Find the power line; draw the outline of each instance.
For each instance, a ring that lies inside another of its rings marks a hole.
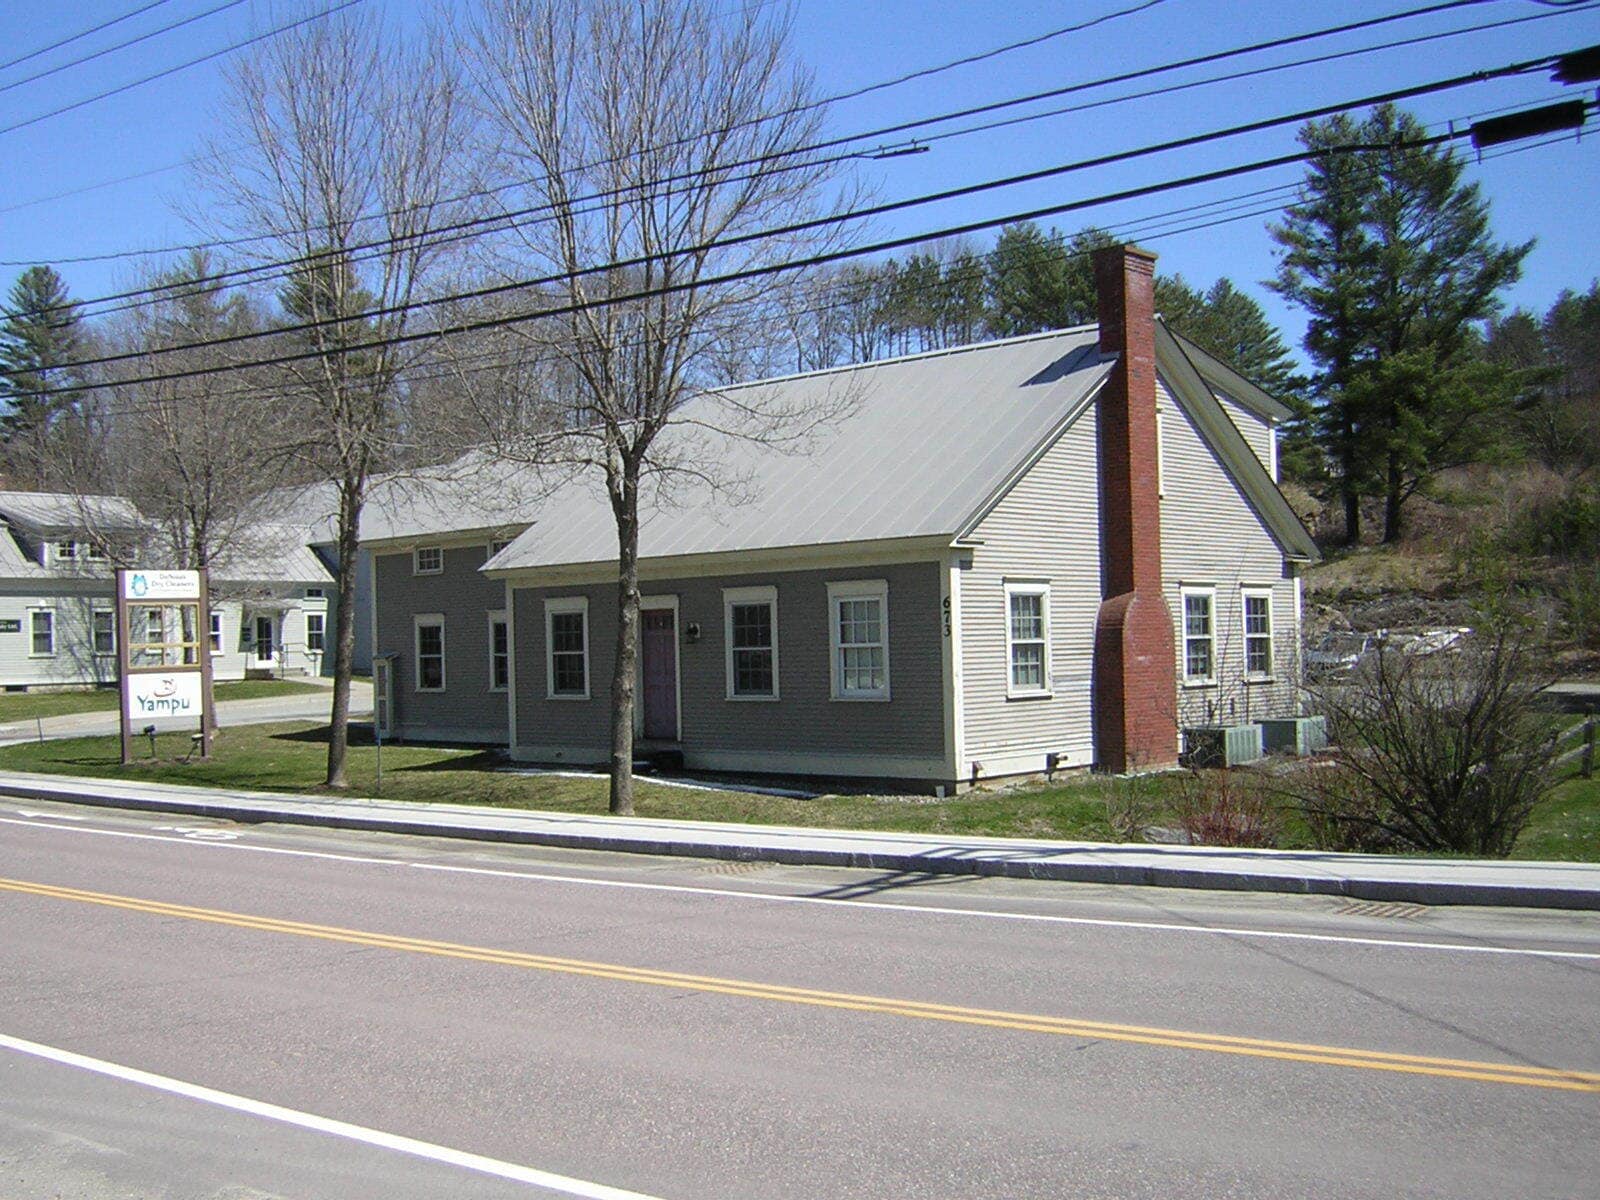
[[[1059,108],[923,136],[918,143],[924,145],[1037,120],[1228,82],[1395,48],[1405,47],[1561,15],[1557,13],[1544,13],[1318,55]],[[273,261],[209,273],[169,285],[138,288],[72,303],[79,309],[95,308],[100,316],[159,303],[177,294],[234,280],[257,284],[288,277],[321,258],[315,254],[309,258]],[[327,254],[353,264],[376,258],[402,244],[440,246],[495,232],[526,228],[548,218],[524,220],[534,214],[552,212],[552,205],[545,204],[435,226],[400,241],[384,240],[361,242]],[[729,169],[755,166],[821,149],[879,137],[884,131],[875,130],[728,164]],[[571,203],[585,203],[695,177],[690,173],[647,181],[576,198]],[[822,166],[868,155],[866,151],[851,151],[826,158],[798,161],[792,169]],[[212,242],[169,249],[203,250],[230,243]],[[952,119],[950,114],[922,119],[915,124],[940,124]],[[1028,103],[1039,97],[1029,96],[1003,102],[1006,106]],[[117,254],[55,261],[81,261],[124,257]],[[909,127],[904,124],[891,128],[895,133]],[[586,208],[569,210],[578,213],[594,211]],[[4,265],[23,265],[17,262],[0,262]]]
[[[5,70],[50,52],[133,18],[171,1],[169,0],[154,0],[148,3],[82,31],[68,36],[46,46],[31,51],[0,64],[0,70]]]
[[[225,0],[225,2],[205,11],[186,17],[124,41],[0,86],[0,93],[25,85],[115,53],[242,4],[246,0]]]
[[[1450,10],[1488,3],[1492,0],[1443,0],[1420,7],[1268,40],[1059,87],[1021,97],[969,107],[932,118],[903,122],[865,133],[818,143],[814,150],[904,132],[923,126],[978,116],[1016,106],[1234,58]],[[51,257],[47,260],[57,263],[104,261],[116,258],[150,256],[251,244],[272,239],[275,235],[252,235],[233,239],[217,239],[143,250],[74,257]],[[513,189],[521,184],[513,183],[469,192],[442,202],[451,203],[486,197]],[[1512,21],[1443,32],[1430,37],[1448,37],[1561,14],[1547,13]],[[384,219],[395,212],[386,211],[353,218],[351,225]],[[621,157],[589,163],[573,169],[577,172],[622,161]],[[1400,43],[1384,44],[1349,53],[1372,52],[1410,43],[1409,39]],[[327,232],[332,227],[323,225],[299,231],[308,235]],[[31,201],[0,210],[0,214],[40,202]],[[20,261],[0,261],[0,266],[30,265]],[[836,96],[814,102],[817,106],[841,97]],[[1286,67],[1323,60],[1315,57]],[[144,177],[138,174],[112,183]],[[179,163],[158,170],[169,170],[185,164]],[[951,63],[927,71],[949,69]],[[1174,91],[1197,84],[1176,85]],[[61,199],[68,192],[45,199]],[[772,117],[750,119],[747,124]]]
[[[0,128],[0,134],[11,133],[170,76],[206,62],[214,60],[314,21],[320,20],[361,3],[367,0],[343,0],[343,2],[198,57],[46,112]]]
[[[1287,114],[1014,175],[867,207],[844,214],[806,220],[654,255],[644,255],[540,278],[490,286],[400,305],[375,308],[345,317],[300,323],[275,330],[245,332],[207,341],[209,345],[236,344],[289,333],[310,332],[348,326],[352,322],[551,285],[570,285],[575,279],[648,265],[654,262],[724,249],[775,237],[791,235],[1017,185],[1045,180],[1094,167],[1100,167],[1313,119],[1352,109],[1397,101],[1523,73],[1548,65],[1560,55],[1548,55],[1496,68]],[[78,366],[97,366],[154,354],[176,353],[195,344],[182,344],[144,352],[131,352],[79,361]]]
[[[1224,211],[1224,215],[1208,214],[1203,220],[1176,228],[1159,228],[1182,213],[1234,203],[1252,197],[1301,190],[1299,181],[1171,210],[1133,221],[1118,234],[1125,240],[1154,241],[1282,211],[1279,202],[1263,208],[1245,206],[1249,211]],[[431,382],[465,374],[477,374],[518,365],[522,359],[506,357],[507,351],[496,349],[452,360],[449,365],[427,373],[405,368],[403,377],[408,384]],[[247,384],[207,393],[207,399],[237,399],[283,395],[282,385]],[[1485,162],[1577,139],[1576,133],[1565,133],[1524,144],[1502,148],[1480,156]],[[134,415],[161,407],[162,400],[132,401],[96,407],[97,415]],[[819,315],[852,305],[849,299],[792,310],[795,315]],[[154,377],[133,377],[100,385],[114,389],[162,381]],[[523,314],[501,323],[510,324],[559,314],[552,311]],[[856,284],[850,279],[839,279],[831,283],[828,290],[846,291]],[[945,234],[935,233],[918,236],[912,244],[932,243]],[[979,271],[995,252],[982,254],[972,268]],[[1386,147],[1348,147],[1349,152],[1361,153]],[[1441,136],[1460,138],[1470,136],[1470,129]],[[448,336],[447,332],[420,335],[418,340]],[[1081,257],[1093,251],[1067,251],[1067,257]],[[1323,152],[1304,152],[1299,161],[1308,160]],[[191,376],[214,374],[216,370],[199,370]],[[729,326],[712,330],[717,336],[733,328]],[[990,225],[1010,223],[1010,218],[999,218]],[[879,251],[869,247],[853,253],[874,253]],[[806,264],[774,267],[774,272]],[[239,369],[248,369],[259,364],[243,363]],[[641,344],[624,341],[623,346]],[[462,367],[475,361],[481,365]]]

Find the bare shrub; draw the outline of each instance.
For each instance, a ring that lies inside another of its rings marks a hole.
[[[1134,841],[1143,839],[1144,832],[1153,822],[1160,810],[1159,785],[1157,777],[1149,774],[1137,774],[1112,780],[1105,793],[1104,800],[1107,822],[1117,841]]]
[[[1539,711],[1538,695],[1549,681],[1535,672],[1536,643],[1528,626],[1504,618],[1481,632],[1462,653],[1415,658],[1393,650],[1381,651],[1353,676],[1319,683],[1313,691],[1340,751],[1332,768],[1287,776],[1282,786],[1298,803],[1314,833],[1331,848],[1397,848],[1505,857],[1553,782],[1554,734],[1548,714]]]
[[[1283,830],[1279,805],[1260,779],[1248,772],[1224,769],[1190,772],[1181,787],[1175,809],[1178,820],[1191,843],[1214,846],[1262,848],[1276,846]]]

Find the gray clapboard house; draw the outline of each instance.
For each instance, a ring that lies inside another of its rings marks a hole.
[[[663,751],[705,770],[883,778],[956,788],[980,780],[1078,766],[1123,771],[1173,761],[1181,727],[1291,715],[1296,703],[1301,592],[1297,570],[1317,549],[1276,486],[1276,427],[1288,412],[1267,394],[1166,329],[1152,314],[1152,256],[1121,249],[1098,256],[1099,324],[755,383],[689,401],[681,428],[717,426],[712,406],[838,407],[843,415],[798,455],[744,440],[700,441],[694,452],[751,489],[738,505],[675,498],[643,514],[640,575],[643,600],[636,731],[643,752]],[[589,765],[607,760],[613,651],[617,625],[615,538],[608,502],[594,481],[575,478],[540,501],[511,545],[488,554],[515,523],[405,530],[378,574],[378,651],[391,654],[396,730],[440,738],[501,712],[483,694],[505,683],[505,722],[495,738],[519,761]]]

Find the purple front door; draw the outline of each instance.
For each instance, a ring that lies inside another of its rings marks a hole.
[[[641,650],[642,666],[643,736],[649,740],[678,741],[676,633],[676,613],[671,609],[646,609],[641,614]]]

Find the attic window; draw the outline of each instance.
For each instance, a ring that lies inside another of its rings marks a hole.
[[[419,547],[413,551],[413,566],[415,575],[438,574],[443,572],[443,551],[441,547]]]
[[[76,559],[77,555],[78,545],[76,541],[69,539],[58,541],[54,544],[56,559],[63,561],[71,561]]]

